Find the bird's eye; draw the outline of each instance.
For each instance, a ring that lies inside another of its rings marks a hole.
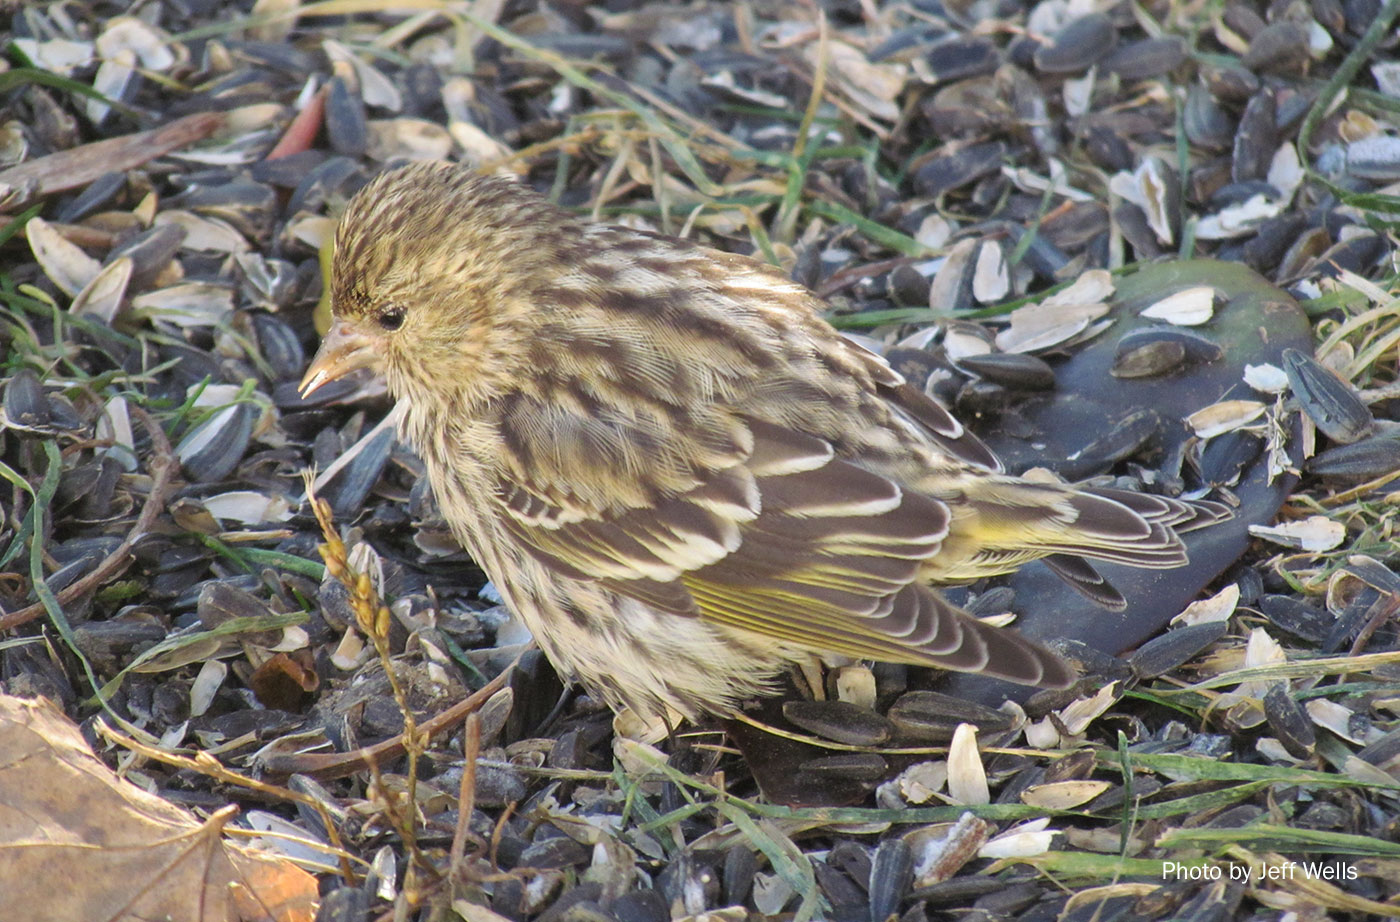
[[[377,314],[377,321],[384,330],[391,332],[397,331],[403,324],[405,317],[405,312],[403,308],[395,306],[388,306]]]

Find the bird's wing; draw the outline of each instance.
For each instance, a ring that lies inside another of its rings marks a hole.
[[[840,459],[827,441],[764,422],[745,418],[746,443],[727,465],[692,470],[693,487],[628,507],[582,509],[576,493],[593,478],[618,477],[618,471],[588,470],[576,460],[568,478],[576,494],[564,498],[532,486],[520,468],[516,481],[503,480],[498,489],[505,527],[520,545],[563,576],[596,581],[658,609],[764,635],[795,648],[985,672],[1029,683],[1062,684],[1069,676],[1057,659],[1010,632],[987,629],[917,582],[923,560],[938,552],[951,519],[947,505]],[[549,437],[535,425],[532,437]]]
[[[1004,471],[1001,461],[979,437],[968,429],[942,405],[923,391],[909,383],[880,356],[834,332],[826,344],[829,349],[843,353],[845,358],[859,366],[868,381],[872,395],[884,409],[901,419],[924,439],[936,446],[953,462],[984,471],[998,473]]]
[[[989,472],[1001,473],[1003,469],[1001,461],[979,437],[965,427],[942,405],[889,370],[893,380],[878,381],[877,392],[891,410],[906,420],[951,458],[966,465]]]

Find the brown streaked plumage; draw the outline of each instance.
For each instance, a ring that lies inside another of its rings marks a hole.
[[[1123,603],[1084,558],[1163,568],[1186,562],[1177,532],[1220,518],[1220,507],[1139,494],[1028,481],[1003,474],[994,455],[941,406],[902,380],[881,358],[845,340],[820,317],[821,301],[767,265],[672,238],[587,222],[551,205],[523,185],[444,164],[414,165],[377,178],[350,203],[337,235],[331,296],[336,320],[302,385],[308,391],[357,367],[379,367],[405,408],[401,429],[423,457],[445,518],[557,667],[612,702],[653,714],[723,712],[767,688],[782,669],[815,654],[868,658],[980,672],[1031,685],[1065,686],[1075,677],[1063,660],[1011,630],[988,627],[949,605],[930,584],[968,581],[1044,557],[1077,588],[1109,605]]]

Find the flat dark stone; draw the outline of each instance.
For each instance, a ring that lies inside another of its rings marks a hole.
[[[1242,264],[1197,260],[1154,264],[1119,280],[1113,327],[1066,360],[1056,363],[1056,390],[1029,397],[1017,410],[1033,431],[1027,439],[1008,436],[985,422],[969,421],[1014,472],[1068,458],[1117,420],[1147,406],[1164,419],[1164,451],[1188,436],[1182,418],[1218,400],[1256,396],[1242,383],[1244,364],[1272,363],[1282,368],[1285,348],[1311,353],[1312,341],[1308,320],[1293,298]],[[1081,597],[1039,562],[1025,566],[1009,579],[1019,601],[1018,627],[1027,635],[1044,640],[1066,637],[1113,655],[1133,648],[1159,632],[1216,577],[1239,558],[1251,540],[1248,525],[1270,523],[1297,481],[1287,474],[1268,484],[1266,458],[1259,457],[1246,469],[1234,491],[1241,503],[1234,519],[1184,535],[1191,562],[1174,570],[1148,570],[1095,562],[1095,566],[1129,600],[1126,613],[1110,612]],[[1173,292],[1199,285],[1215,286],[1225,304],[1207,324],[1195,329],[1220,342],[1226,354],[1218,361],[1193,364],[1168,378],[1114,379],[1110,374],[1118,342],[1125,333],[1151,322],[1138,319],[1138,311]],[[1036,690],[979,676],[952,674],[940,690],[995,705],[1007,697],[1023,701]],[[1301,452],[1290,442],[1293,464],[1301,464]]]

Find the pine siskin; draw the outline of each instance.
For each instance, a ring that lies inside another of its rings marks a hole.
[[[548,203],[524,185],[445,164],[418,164],[382,175],[352,199],[337,233],[331,292],[335,321],[301,385],[306,393],[359,367],[378,367],[404,408],[402,432],[422,456],[446,520],[556,666],[614,705],[667,716],[732,712],[744,698],[767,691],[782,669],[816,655],[856,657],[983,673],[1025,684],[1064,687],[1076,678],[1064,660],[1013,631],[984,625],[946,602],[929,584],[967,582],[1043,557],[1077,588],[1109,606],[1123,601],[1083,558],[1155,568],[1177,567],[1187,559],[1176,532],[1217,520],[1221,507],[1128,492],[1031,481],[1003,474],[995,456],[942,407],[823,321],[819,299],[768,265],[678,239],[585,221]]]

